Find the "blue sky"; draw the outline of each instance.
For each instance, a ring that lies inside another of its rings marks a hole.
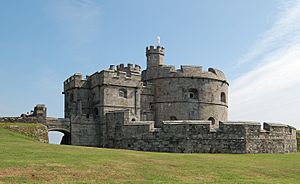
[[[163,0],[154,0],[150,1],[140,0],[112,0],[108,1],[86,0],[2,0],[0,4],[0,72],[1,81],[0,104],[0,116],[15,116],[30,110],[36,103],[43,103],[48,106],[48,116],[63,117],[63,102],[62,87],[63,81],[75,72],[81,72],[84,76],[106,68],[111,64],[128,63],[136,63],[145,66],[145,47],[156,42],[156,36],[160,35],[162,44],[166,49],[165,63],[177,65],[184,64],[201,65],[205,68],[212,67],[218,68],[224,71],[230,84],[229,105],[230,110],[229,119],[234,120],[245,120],[283,122],[290,124],[300,129],[299,105],[300,101],[300,61],[300,1],[296,0],[251,0],[246,1],[234,0],[212,0],[208,1],[190,0],[179,1]]]

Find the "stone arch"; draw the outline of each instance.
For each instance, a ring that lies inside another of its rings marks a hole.
[[[221,102],[226,103],[226,96],[225,92],[221,92],[221,97],[220,95],[221,101]]]
[[[212,125],[215,125],[216,121],[215,122],[215,118],[211,117],[207,119],[212,122]]]
[[[60,132],[64,134],[64,136],[63,136],[61,141],[60,144],[71,145],[71,135],[70,131],[65,129],[59,128],[52,128],[47,130],[49,131],[47,132],[55,131]]]

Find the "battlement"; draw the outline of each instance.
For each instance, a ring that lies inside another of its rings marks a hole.
[[[148,46],[150,47],[146,47],[146,56],[150,55],[151,54],[157,54],[164,55],[164,47],[158,46],[154,47],[156,46]]]
[[[83,77],[81,73],[76,73],[64,81],[64,91],[68,90],[69,89],[75,88],[79,88],[83,86],[86,83],[87,79],[83,79]]]
[[[96,86],[105,84],[106,85],[113,85],[124,86],[135,87],[141,83],[141,75],[139,71],[138,73],[140,67],[137,64],[135,67],[131,68],[132,65],[129,65],[129,67],[124,67],[124,70],[119,67],[116,68],[114,65],[111,65],[109,69],[100,71],[95,73],[91,75],[88,79],[90,83],[90,87],[93,88]],[[123,69],[123,65],[121,65],[122,67]]]
[[[127,66],[126,68],[124,64],[120,64],[116,66],[114,65],[110,65],[110,68],[107,70],[100,71],[104,79],[104,81],[106,81],[110,79],[113,80],[119,79],[132,80],[136,80],[140,81],[141,80],[140,75],[141,77],[141,68],[139,65],[127,64]]]
[[[71,118],[72,145],[80,145],[95,146],[150,151],[194,153],[283,153],[296,151],[296,132],[295,128],[280,123],[264,123],[239,121],[235,122],[228,120],[228,83],[224,74],[221,70],[213,68],[204,69],[202,66],[182,65],[178,68],[172,65],[164,65],[165,48],[160,46],[160,40],[158,36],[157,46],[146,47],[147,67],[141,73],[141,65],[127,64],[110,65],[107,69],[98,71],[84,79],[80,73],[74,74],[64,82],[65,104],[65,118]],[[42,106],[37,108],[37,114],[44,118],[42,113],[44,108]]]
[[[76,73],[64,81],[64,84],[66,84],[76,80],[83,80],[82,74],[80,73]]]
[[[135,65],[128,63],[126,67],[125,66],[124,64],[120,64],[115,66],[116,65],[110,65],[109,69],[107,70],[114,71],[120,71],[130,73],[140,73],[141,71],[141,66],[136,64]]]
[[[175,66],[171,65],[165,65],[155,68],[151,68],[143,71],[142,76],[143,74],[143,80],[149,80],[159,78],[170,78],[183,77],[202,78],[213,79],[222,81],[227,82],[224,73],[220,70],[214,68],[210,68],[206,71],[204,71],[202,66],[182,65],[181,65],[179,69],[176,69]]]

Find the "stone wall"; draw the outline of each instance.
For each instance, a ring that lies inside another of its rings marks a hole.
[[[100,145],[100,131],[101,131],[100,127],[100,123],[98,120],[98,122],[92,118],[88,118],[84,115],[80,116],[78,116],[75,118],[71,120],[71,129],[70,127],[71,133],[71,144],[73,145],[86,146],[94,146],[96,147]]]
[[[45,119],[44,118],[30,117],[0,117],[0,122],[8,122],[15,123],[13,122],[26,123],[44,123],[45,121]]]
[[[70,123],[70,119],[66,118],[57,118],[47,117],[46,120],[46,124],[48,128],[49,131],[59,131],[63,133],[70,133],[70,129],[71,127]]]
[[[250,153],[282,153],[295,152],[297,149],[296,133],[296,129],[287,125],[283,124],[271,123],[264,123],[263,125],[263,129],[261,129],[260,124],[258,124],[254,126],[248,128],[246,133],[247,141],[247,152]]]
[[[171,152],[194,153],[281,153],[296,152],[296,132],[294,128],[288,126],[269,124],[266,123],[263,130],[260,129],[260,124],[255,122],[230,122],[220,123],[219,129],[214,129],[210,121],[187,120],[171,121],[164,121],[161,128],[154,128],[154,121],[134,122],[130,121],[130,116],[129,112],[112,112],[107,114],[106,118],[107,134],[107,147],[115,148],[119,148],[148,151]]]

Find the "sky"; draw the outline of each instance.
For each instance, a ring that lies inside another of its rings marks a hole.
[[[178,69],[181,64],[188,65],[200,65],[205,68],[212,67],[220,69],[225,72],[229,85],[229,119],[234,121],[241,120],[267,122],[286,123],[300,129],[299,105],[300,101],[300,48],[300,0],[208,0],[204,1],[194,0],[154,0],[150,1],[140,0],[112,0],[108,1],[100,0],[2,0],[0,4],[0,76],[1,80],[0,103],[0,116],[17,116],[31,110],[35,104],[44,103],[48,108],[48,116],[55,117],[63,117],[63,81],[76,72],[86,75],[108,68],[110,64],[131,63],[140,65],[144,68],[146,63],[145,46],[156,44],[156,36],[161,36],[161,45],[165,47],[165,63],[175,65]]]

